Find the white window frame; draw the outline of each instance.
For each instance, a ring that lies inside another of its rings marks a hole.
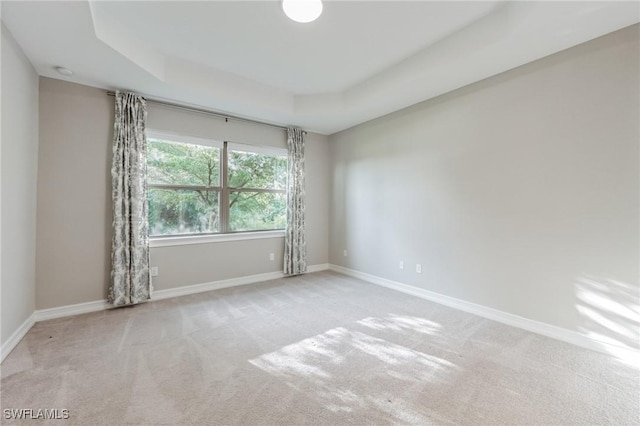
[[[284,148],[246,144],[228,141],[221,141],[151,129],[146,129],[147,138],[158,139],[167,141],[205,146],[220,149],[220,182],[217,188],[219,195],[220,231],[216,233],[150,236],[150,248],[220,242],[274,238],[284,238],[285,233],[284,229],[270,230],[240,231],[232,231],[228,230],[229,222],[229,193],[235,189],[228,186],[228,151],[230,150],[269,155],[278,156],[286,156],[288,151]],[[283,193],[285,190],[273,190],[250,188],[242,188],[251,192],[274,192]],[[156,185],[148,185],[152,188]]]

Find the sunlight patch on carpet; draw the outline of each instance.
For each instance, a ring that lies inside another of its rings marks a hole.
[[[369,317],[356,322],[366,327],[376,330],[385,330],[398,331],[407,330],[429,335],[432,335],[440,331],[441,325],[435,322],[423,318],[412,316],[390,314],[390,315],[385,318]]]
[[[248,361],[254,366],[285,381],[291,387],[300,392],[311,394],[332,412],[353,412],[373,409],[385,411],[395,421],[429,423],[429,418],[424,417],[415,399],[428,384],[440,383],[450,379],[451,375],[458,372],[459,367],[444,359],[378,338],[365,333],[349,330],[343,327],[339,327],[283,347],[276,351],[264,354]],[[389,317],[386,325],[415,331],[418,327],[424,332],[435,328],[436,324],[411,317]],[[377,327],[386,323],[380,319],[368,318],[357,323]],[[388,386],[379,386],[383,381]]]

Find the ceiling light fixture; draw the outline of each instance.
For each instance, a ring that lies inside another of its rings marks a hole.
[[[323,8],[322,0],[282,0],[282,7],[285,14],[294,21],[301,23],[307,23],[316,20],[321,15]]]
[[[59,66],[54,67],[54,69],[60,74],[65,76],[69,76],[73,75],[73,71],[67,68]]]

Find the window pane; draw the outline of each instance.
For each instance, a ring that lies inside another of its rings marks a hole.
[[[148,183],[153,184],[220,186],[220,149],[206,146],[165,141],[148,138],[148,151],[147,155],[148,175]]]
[[[219,232],[219,205],[218,201],[219,195],[217,191],[175,190],[149,188],[148,196],[149,200],[149,223],[150,235],[156,236],[161,235],[168,235]]]
[[[230,227],[232,231],[244,231],[278,229],[284,229],[286,224],[286,197],[284,193],[239,192],[231,192],[230,193]]]
[[[228,154],[229,183],[229,187],[234,188],[278,189],[285,189],[287,170],[287,161],[286,157],[230,150]]]

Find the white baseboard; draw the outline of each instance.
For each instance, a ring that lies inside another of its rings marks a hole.
[[[155,291],[152,296],[152,301],[193,294],[208,291],[244,285],[277,279],[285,277],[282,272],[273,272],[269,273],[265,273],[198,284]],[[112,307],[105,299],[95,301],[40,310],[38,310],[33,314],[36,322],[65,317],[104,310]],[[329,264],[310,265],[307,272],[312,273],[329,269]]]
[[[409,285],[379,277],[333,264],[329,264],[329,269],[374,284],[415,296],[443,305],[528,331],[578,346],[610,355],[631,359],[640,356],[640,351],[626,347],[614,345],[608,342],[601,341],[571,330],[519,316],[498,310]]]
[[[22,339],[36,322],[35,317],[35,313],[33,313],[22,323],[0,348],[0,364],[6,358]]]
[[[231,287],[240,286],[265,281],[282,278],[284,275],[280,272],[273,272],[271,273],[267,273],[241,277],[215,281],[211,282],[185,286],[162,290],[157,290],[153,292],[152,301],[188,295]]]
[[[54,319],[104,310],[113,307],[104,300],[95,301],[82,303],[34,311],[36,322],[44,321]]]
[[[233,287],[283,278],[286,276],[281,272],[271,272],[267,273],[259,274],[204,283],[156,291],[153,293],[152,300],[158,300],[194,294],[209,291]],[[312,265],[307,268],[308,273],[317,272],[330,269],[328,264],[320,264],[318,265]]]
[[[0,363],[9,354],[26,334],[33,325],[37,322],[100,311],[113,308],[106,300],[99,300],[88,302],[46,309],[37,310],[26,320],[0,348]],[[153,293],[151,302],[164,299],[220,289],[250,284],[282,278],[286,276],[281,272],[267,273],[215,281],[207,283],[192,285],[157,291]],[[324,264],[310,265],[307,269],[308,273],[323,271],[329,269],[329,263]]]
[[[32,313],[29,317],[11,336],[5,343],[0,346],[0,364],[22,339],[35,323],[43,321],[100,311],[113,308],[105,299],[82,303],[38,310]],[[238,286],[283,278],[285,274],[281,272],[272,272],[217,281],[162,290],[154,292],[151,301],[159,300]],[[309,273],[324,271],[329,269],[329,263],[308,266],[307,271]]]
[[[309,265],[307,269],[307,273],[311,273],[318,272],[322,271],[329,270],[330,266],[328,263],[324,263],[326,264]]]
[[[307,272],[310,273],[330,270],[360,279],[364,281],[418,297],[453,308],[558,340],[610,355],[614,355],[632,359],[640,355],[640,351],[600,341],[574,331],[530,319],[416,287],[372,275],[333,264],[320,264],[309,266]],[[0,363],[4,360],[36,322],[99,311],[111,308],[105,299],[96,301],[39,310],[35,311],[11,336],[0,348]],[[286,277],[282,272],[272,272],[205,283],[156,291],[152,300],[159,300],[266,281]]]

